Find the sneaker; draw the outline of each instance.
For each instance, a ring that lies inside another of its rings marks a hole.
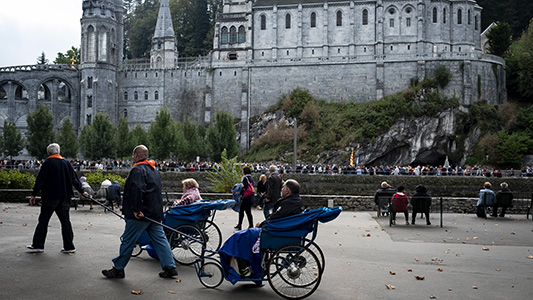
[[[61,253],[67,253],[65,254],[75,253],[76,251],[76,249],[66,250],[63,248],[62,250],[61,248]]]
[[[114,268],[107,270],[102,270],[102,273],[105,277],[110,278],[123,278],[125,277],[125,273],[124,270],[119,270]]]
[[[28,245],[25,247],[31,250],[28,252],[35,253],[40,253],[44,252],[44,249],[36,248],[31,245]]]
[[[165,269],[161,272],[159,274],[160,277],[165,278],[173,278],[173,276],[177,276],[178,274],[177,270],[174,268],[170,268],[172,269]]]

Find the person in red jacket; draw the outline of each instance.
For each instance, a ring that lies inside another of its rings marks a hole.
[[[397,189],[397,191],[394,195],[391,200],[393,209],[392,216],[392,224],[396,224],[396,213],[399,212],[403,212],[405,216],[406,224],[407,225],[409,225],[409,221],[408,216],[409,218],[408,207],[408,202],[409,202],[408,198],[405,194],[405,187],[400,185]]]

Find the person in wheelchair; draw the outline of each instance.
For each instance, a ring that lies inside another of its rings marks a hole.
[[[257,224],[255,228],[238,231],[228,238],[219,251],[222,263],[235,270],[234,278],[235,282],[240,278],[253,276],[254,273],[260,272],[261,268],[260,264],[259,239],[261,228],[266,222],[302,213],[304,210],[302,206],[302,201],[300,195],[300,185],[296,180],[290,179],[283,184],[281,192],[282,196],[274,205],[273,213],[264,221]],[[234,283],[234,279],[229,281]]]

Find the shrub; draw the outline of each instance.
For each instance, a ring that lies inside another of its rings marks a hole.
[[[0,189],[32,189],[35,183],[36,177],[28,173],[21,173],[19,169],[14,169],[8,172],[3,169],[0,169]]]
[[[87,182],[97,191],[103,181],[107,178],[112,182],[117,181],[121,187],[123,187],[126,179],[117,174],[104,174],[104,173],[100,171],[92,173],[88,173],[84,175],[87,179]]]
[[[443,65],[440,65],[436,68],[435,73],[435,79],[438,84],[441,88],[443,88],[447,86],[452,76],[452,75],[448,69]]]

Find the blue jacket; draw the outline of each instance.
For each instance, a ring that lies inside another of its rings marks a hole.
[[[479,197],[479,199],[477,203],[477,206],[485,205],[488,206],[492,206],[497,203],[496,195],[492,190],[488,189],[482,189],[484,190],[480,190]]]
[[[64,159],[54,158],[48,158],[42,165],[37,177],[32,193],[34,197],[41,191],[42,200],[59,199],[69,199],[73,197],[73,186],[81,193],[83,193],[82,185],[70,162]]]

